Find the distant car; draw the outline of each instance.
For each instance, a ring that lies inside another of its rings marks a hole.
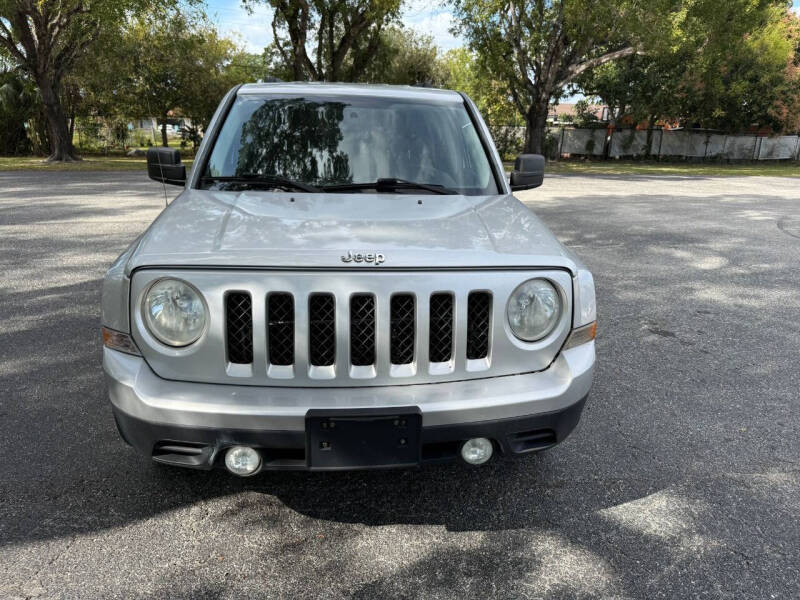
[[[563,440],[576,426],[592,382],[595,354],[596,309],[593,276],[511,192],[541,185],[545,159],[537,155],[518,156],[509,183],[487,128],[469,97],[452,91],[408,87],[277,83],[242,85],[228,92],[211,122],[188,179],[177,151],[158,147],[147,152],[150,178],[187,187],[109,269],[103,286],[103,363],[115,418],[122,437],[137,450],[161,463],[205,469],[223,465],[240,476],[266,469],[342,469],[404,467],[457,458],[479,466],[498,454],[513,456],[545,449]]]

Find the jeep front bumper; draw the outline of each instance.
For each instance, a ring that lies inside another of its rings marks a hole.
[[[425,462],[455,458],[463,441],[475,437],[489,437],[504,456],[543,450],[562,441],[576,425],[591,385],[595,356],[594,341],[560,353],[551,366],[542,372],[444,383],[342,388],[284,388],[194,383],[165,380],[154,374],[144,359],[104,348],[103,364],[114,413],[122,437],[143,454],[163,463],[208,469],[221,463],[222,450],[233,445],[248,445],[261,451],[264,469],[302,469],[315,468],[307,459],[306,421],[308,413],[340,412],[417,411],[421,414],[421,436],[420,461]],[[357,464],[343,457],[334,468],[358,468]]]

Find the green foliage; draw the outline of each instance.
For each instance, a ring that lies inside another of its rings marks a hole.
[[[221,37],[200,12],[169,11],[165,15],[158,12],[130,19],[118,34],[105,39],[103,58],[79,73],[85,94],[88,111],[110,116],[119,115],[127,118],[156,116],[162,125],[175,118],[188,117],[202,129],[206,126],[225,92],[238,82],[255,80],[263,63],[260,58],[241,52],[231,40]]]
[[[184,124],[179,130],[181,138],[181,147],[186,147],[190,142],[194,151],[196,151],[202,139],[202,133],[199,126],[192,124]]]
[[[127,146],[129,141],[130,133],[128,129],[127,122],[124,120],[113,120],[109,123],[108,130],[108,138],[112,145],[118,146],[123,148]]]
[[[598,122],[598,118],[593,109],[590,101],[586,98],[576,101],[575,108],[576,114],[573,122],[576,127],[590,127],[594,125]]]
[[[745,130],[754,123],[770,126],[777,130],[797,130],[800,110],[796,69],[791,68],[797,39],[797,18],[788,13],[782,4],[750,0],[734,0],[726,3],[698,0],[687,7],[673,25],[669,45],[655,48],[651,53],[603,65],[576,80],[578,89],[601,98],[615,114],[628,113],[636,120],[678,119],[686,124],[733,131]]]
[[[375,27],[366,48],[359,45],[363,40],[357,42],[355,50],[345,60],[336,77],[331,74],[322,78],[328,80],[405,85],[442,85],[447,78],[441,62],[438,49],[430,36],[418,34],[414,31],[392,23],[393,17],[387,26]],[[286,40],[271,43],[264,51],[263,62],[266,66],[264,75],[286,81],[297,79],[291,62],[292,56],[286,54]],[[315,72],[331,72],[332,67],[326,63],[323,52],[320,70]],[[304,72],[300,79],[317,79]],[[369,49],[369,55],[361,54]]]
[[[281,78],[290,80],[357,81],[365,70],[370,67],[382,42],[382,32],[389,25],[398,21],[402,0],[243,0],[246,7],[264,3],[271,7],[274,15],[272,23],[274,42],[266,49],[265,59],[272,73]]]
[[[438,55],[439,52],[431,36],[423,35],[402,27],[392,26],[383,30],[380,34],[373,59],[361,73],[355,74],[355,81],[404,85],[441,85],[445,77]]]
[[[269,74],[267,70],[267,64],[263,55],[254,54],[241,50],[234,50],[229,61],[224,67],[225,76],[232,82],[239,83],[251,83],[266,79]]]
[[[660,15],[667,15],[677,0],[654,0],[646,4],[633,0],[606,0],[602,2],[589,2],[583,0],[451,0],[458,20],[457,31],[463,35],[478,58],[481,67],[506,83],[515,108],[526,120],[526,151],[543,152],[546,122],[549,105],[561,96],[566,85],[582,73],[602,64],[642,51],[645,43],[658,38],[661,28],[656,25]]]
[[[35,92],[20,73],[14,70],[0,71],[0,155],[17,155],[29,153],[32,149],[28,139],[25,124],[35,116]]]
[[[634,0],[607,0],[599,3],[582,0],[452,0],[459,21],[457,29],[463,34],[485,69],[507,83],[516,109],[526,118],[527,132],[526,146],[529,151],[542,150],[548,105],[562,96],[566,86],[576,84],[587,93],[601,96],[614,111],[630,108],[638,117],[690,115],[711,127],[744,127],[757,118],[764,122],[793,112],[795,92],[787,88],[786,68],[792,45],[787,24],[787,4],[782,0],[655,0],[645,3]],[[791,98],[788,102],[778,103],[778,97]],[[789,77],[789,88],[797,88]]]
[[[172,0],[64,0],[0,0],[0,45],[15,64],[28,75],[38,88],[44,115],[47,120],[52,160],[73,160],[72,131],[66,111],[72,102],[65,97],[65,81],[70,78],[77,64],[92,54],[88,50],[108,32],[116,30],[126,19],[153,8],[173,4]],[[76,96],[78,91],[74,88],[69,95]]]
[[[484,63],[478,61],[474,53],[465,48],[457,48],[446,53],[441,61],[441,71],[443,71],[443,86],[452,89],[466,93],[475,103],[490,129],[498,151],[503,158],[511,158],[521,151],[523,141],[520,135],[520,127],[524,125],[524,121],[514,105],[506,82],[496,78],[487,69]]]

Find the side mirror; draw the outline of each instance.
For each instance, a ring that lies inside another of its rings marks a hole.
[[[186,179],[186,168],[181,163],[180,153],[175,149],[164,147],[153,147],[148,149],[147,154],[147,169],[149,178],[153,180],[167,184],[176,185],[185,185]]]
[[[544,176],[545,162],[544,156],[537,154],[521,154],[515,159],[514,168],[511,174],[510,183],[512,191],[531,189],[542,185]]]

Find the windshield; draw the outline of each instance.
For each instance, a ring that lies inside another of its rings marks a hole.
[[[203,175],[207,178],[244,177],[278,177],[321,188],[332,185],[373,183],[381,179],[394,179],[448,188],[462,194],[481,195],[498,193],[489,160],[464,104],[450,100],[441,102],[402,100],[381,97],[331,96],[242,95],[236,99],[220,131]],[[432,192],[413,188],[396,191]],[[215,185],[212,180],[206,179],[204,185]]]

